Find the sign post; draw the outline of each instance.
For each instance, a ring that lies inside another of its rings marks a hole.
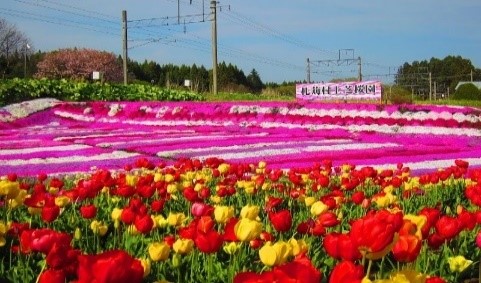
[[[363,81],[361,82],[349,82],[327,83],[316,83],[296,84],[296,98],[305,100],[328,101],[337,101],[341,100],[348,101],[376,101],[381,102],[382,85],[380,81]]]

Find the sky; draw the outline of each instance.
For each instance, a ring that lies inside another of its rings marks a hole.
[[[217,4],[217,52],[218,62],[233,63],[247,75],[255,68],[263,82],[304,81],[308,75],[308,57],[311,81],[321,82],[339,78],[357,78],[360,60],[363,79],[391,82],[399,67],[406,63],[434,58],[442,59],[449,55],[462,57],[470,60],[476,68],[481,68],[481,16],[481,1],[477,0],[402,0],[398,1],[382,0],[329,0],[325,1],[303,0],[273,0],[219,0]],[[190,65],[195,64],[211,69],[213,65],[212,46],[212,18],[209,0],[1,0],[0,5],[0,17],[13,24],[29,38],[33,50],[50,51],[62,48],[89,48],[108,51],[118,55],[122,55],[122,10],[127,11],[128,57],[139,62],[154,61],[160,64]]]

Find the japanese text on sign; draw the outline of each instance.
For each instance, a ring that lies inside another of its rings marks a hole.
[[[372,100],[381,99],[381,93],[382,89],[380,81],[364,81],[362,82],[350,82],[326,83],[296,84],[296,98],[301,99],[315,99],[324,100],[337,99],[360,100]]]

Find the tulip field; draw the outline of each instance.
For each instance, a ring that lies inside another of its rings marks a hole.
[[[414,105],[336,104],[308,102],[66,102],[47,99],[0,107],[0,282],[334,282],[478,282],[481,251],[481,110],[469,107]]]

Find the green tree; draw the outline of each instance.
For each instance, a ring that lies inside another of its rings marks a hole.
[[[248,86],[253,93],[260,93],[262,90],[264,86],[264,85],[258,73],[255,69],[252,69],[252,70],[249,74],[246,79],[247,79]]]

